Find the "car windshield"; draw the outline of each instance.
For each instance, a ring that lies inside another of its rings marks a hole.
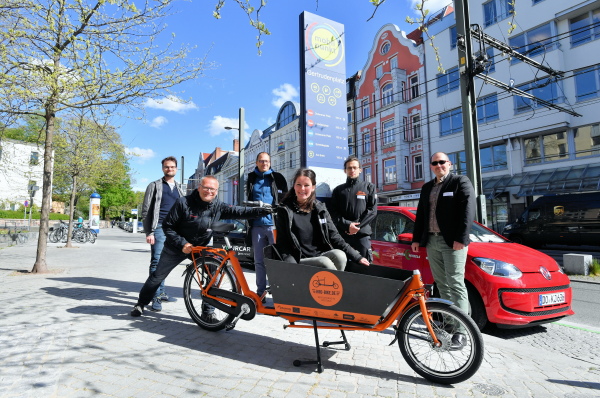
[[[485,228],[478,224],[474,222],[471,229],[470,238],[471,242],[486,242],[501,243],[505,243],[506,240],[497,235]],[[416,215],[416,210],[412,209],[414,210],[409,211]]]
[[[470,238],[472,242],[487,242],[502,243],[507,241],[495,234],[489,230],[474,222],[471,229]]]
[[[219,222],[227,223],[231,223],[235,225],[235,228],[233,232],[245,232],[246,228],[244,222],[242,222],[236,219],[221,219],[223,220],[219,220]]]

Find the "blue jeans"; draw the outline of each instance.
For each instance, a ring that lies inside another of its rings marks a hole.
[[[251,227],[252,245],[254,252],[254,261],[256,277],[257,293],[260,297],[265,290],[267,285],[266,270],[264,263],[264,254],[263,250],[266,246],[274,244],[273,226],[265,225],[260,226],[255,226]]]
[[[166,237],[161,224],[158,224],[154,232],[155,243],[151,247],[151,260],[149,270],[149,276],[152,276],[156,269],[165,243]],[[163,280],[157,290],[154,298],[158,297],[160,294],[164,293],[164,280]]]

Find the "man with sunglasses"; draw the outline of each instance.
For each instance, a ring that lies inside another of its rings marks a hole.
[[[177,265],[190,256],[193,246],[207,246],[212,236],[211,224],[221,219],[244,219],[260,217],[270,214],[270,210],[263,208],[252,208],[230,205],[220,201],[216,198],[218,191],[219,184],[215,176],[205,176],[200,179],[199,187],[189,195],[180,198],[175,203],[164,220],[163,227],[166,237],[166,241],[156,269],[146,281],[140,292],[138,301],[129,315],[137,318],[143,314],[145,305],[148,305],[160,285]],[[214,308],[203,304],[202,317],[206,322],[213,323],[218,321],[214,315]]]
[[[431,170],[435,175],[434,179],[423,185],[418,205],[411,248],[413,252],[418,252],[420,246],[426,247],[431,271],[442,299],[450,300],[465,313],[469,313],[468,295],[464,279],[465,267],[471,227],[476,215],[476,206],[474,188],[467,176],[450,174],[451,163],[446,152],[437,152],[432,155],[430,165]],[[452,347],[459,350],[464,346],[466,339],[460,330],[452,336]]]

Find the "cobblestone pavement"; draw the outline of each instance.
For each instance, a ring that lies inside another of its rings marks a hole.
[[[59,248],[60,244],[49,244],[48,263],[53,273],[42,275],[27,274],[35,259],[35,243],[0,250],[0,274],[3,284],[0,312],[0,397],[355,397],[552,397],[571,398],[600,397],[599,331],[568,327],[566,322],[508,332],[500,330],[485,333],[485,358],[480,370],[470,380],[451,386],[436,385],[416,375],[404,361],[397,346],[387,347],[394,336],[390,333],[355,332],[347,333],[352,347],[350,351],[322,349],[325,371],[320,374],[309,366],[296,368],[291,364],[295,359],[315,357],[312,330],[283,330],[284,319],[259,315],[250,322],[241,321],[233,331],[215,333],[202,330],[190,320],[181,296],[183,266],[179,266],[167,279],[167,291],[180,299],[174,303],[164,303],[162,313],[146,312],[142,318],[130,318],[129,313],[146,276],[150,253],[142,234],[134,235],[115,228],[101,231],[97,243],[74,249]],[[337,340],[338,332],[324,331],[320,333],[322,340]],[[253,283],[254,273],[247,271],[248,282]]]

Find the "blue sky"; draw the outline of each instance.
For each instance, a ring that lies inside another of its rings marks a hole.
[[[222,19],[218,20],[211,16],[215,2],[195,0],[174,2],[174,14],[166,19],[166,32],[175,34],[176,43],[185,43],[196,46],[194,56],[215,64],[203,77],[176,88],[178,97],[192,101],[186,105],[166,98],[162,102],[146,101],[144,120],[125,119],[116,121],[125,146],[137,155],[130,160],[134,190],[143,191],[149,182],[161,177],[160,159],[171,155],[179,159],[185,157],[184,175],[191,175],[197,164],[200,152],[212,152],[216,146],[231,151],[238,130],[226,131],[223,126],[238,127],[238,107],[245,108],[246,140],[255,128],[262,130],[274,123],[279,107],[287,100],[299,102],[299,75],[298,24],[300,12],[307,11],[343,24],[346,32],[346,68],[348,76],[363,68],[376,33],[385,24],[392,23],[408,33],[416,27],[405,22],[406,15],[415,17],[414,0],[387,0],[369,22],[374,8],[367,0],[270,0],[259,15],[272,34],[263,38],[262,55],[258,55],[256,44],[257,33],[250,25],[247,17],[232,0],[228,1],[222,11]],[[428,0],[428,7],[433,13],[449,2],[444,0]],[[179,170],[177,180],[182,178]]]

